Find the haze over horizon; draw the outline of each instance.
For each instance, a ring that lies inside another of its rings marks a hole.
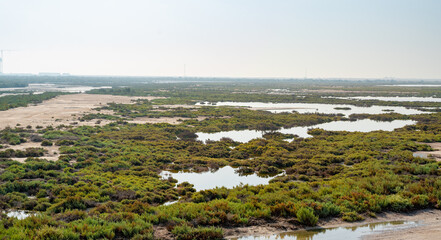
[[[128,1],[106,0],[84,1],[31,0],[17,1],[0,0],[0,49],[11,49],[16,51],[4,53],[4,73],[66,72],[77,75],[177,76],[268,78],[371,78],[441,79],[441,1],[429,0],[352,1],[348,0],[331,1],[319,0],[312,1],[214,0],[210,1],[196,0],[154,0],[148,1],[134,0]]]

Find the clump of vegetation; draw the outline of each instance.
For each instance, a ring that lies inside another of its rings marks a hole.
[[[363,217],[356,212],[352,212],[354,211],[350,212],[345,212],[342,217],[343,220],[348,222],[352,222],[364,220],[364,217]]]
[[[313,210],[311,208],[305,207],[301,207],[296,213],[297,218],[300,223],[309,226],[314,226],[317,224],[319,217],[315,215]]]
[[[194,228],[184,224],[184,225],[173,227],[175,228],[171,231],[176,237],[176,239],[181,240],[190,240],[197,239],[206,240],[223,239],[223,234],[222,229],[213,227],[200,227]]]
[[[20,107],[25,107],[29,105],[27,104],[34,104],[41,103],[42,101],[50,99],[62,94],[66,94],[64,93],[56,92],[50,93],[52,92],[44,92],[46,93],[39,94],[33,95],[35,94],[23,95],[13,95],[0,97],[0,111],[8,110],[8,109]]]
[[[44,140],[41,142],[41,146],[51,146],[54,144],[50,141],[48,140]]]

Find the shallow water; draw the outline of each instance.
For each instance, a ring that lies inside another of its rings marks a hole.
[[[296,111],[299,113],[314,113],[337,114],[342,114],[348,116],[351,114],[380,114],[385,113],[385,110],[393,110],[393,112],[407,115],[414,114],[426,114],[429,112],[425,112],[414,109],[408,109],[404,107],[386,106],[379,106],[361,107],[352,105],[344,104],[331,104],[309,103],[274,103],[252,102],[216,102],[218,103],[208,104],[208,105],[219,106],[237,106],[248,107],[265,110],[275,113]],[[336,109],[334,108],[350,108],[350,110]],[[207,103],[199,103],[195,105],[207,105]]]
[[[271,240],[275,239],[294,240],[323,240],[360,239],[364,236],[372,234],[377,234],[383,231],[398,231],[403,229],[415,227],[422,224],[418,222],[414,222],[392,221],[393,222],[372,223],[354,227],[323,228],[319,229],[308,230],[304,230],[288,232],[266,236],[261,236],[257,237],[251,236],[236,238],[238,240]]]
[[[353,97],[330,97],[328,98],[345,99],[365,100],[374,100],[387,101],[406,102],[441,102],[441,98],[427,97],[398,97],[400,96],[392,97],[384,97],[366,96],[357,96]]]
[[[58,92],[79,93],[83,93],[94,89],[111,88],[110,86],[92,87],[92,86],[70,85],[47,84],[30,84],[26,87],[8,88],[0,88],[1,91],[9,91],[14,93],[23,92],[32,92],[35,94],[40,94],[46,92]]]
[[[303,127],[283,128],[277,131],[286,134],[294,134],[304,138],[313,137],[307,133],[308,130],[314,128],[320,128],[329,131],[369,132],[378,130],[389,131],[409,125],[415,124],[417,121],[407,120],[395,120],[390,122],[376,121],[368,119],[352,121],[337,121]],[[239,131],[228,131],[213,133],[204,133],[200,132],[196,133],[198,136],[197,140],[205,141],[210,140],[217,141],[224,137],[227,137],[239,142],[247,142],[256,138],[262,138],[264,132],[255,130],[241,130]]]
[[[9,211],[5,214],[9,217],[14,217],[20,220],[24,219],[32,215],[32,213],[28,211],[20,210],[16,210],[14,211]]]
[[[395,85],[380,85],[383,86],[391,86],[408,87],[441,87],[441,84],[397,84]]]
[[[253,174],[245,176],[241,176],[235,172],[235,169],[229,166],[224,166],[226,167],[221,168],[216,171],[210,172],[212,171],[198,173],[194,172],[184,171],[176,172],[164,171],[160,174],[163,178],[167,178],[170,176],[178,180],[178,184],[184,182],[188,182],[195,185],[193,186],[197,191],[211,189],[218,187],[232,188],[241,184],[241,183],[245,184],[252,185],[268,184],[270,180],[275,177],[261,177],[256,175],[258,174]]]
[[[429,158],[428,153],[422,153],[415,152],[413,153],[413,157],[427,158],[425,159]]]

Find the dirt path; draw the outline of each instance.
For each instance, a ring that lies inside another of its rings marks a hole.
[[[110,102],[128,104],[137,99],[146,99],[150,100],[158,98],[156,97],[134,97],[109,95],[89,94],[73,94],[71,95],[62,95],[33,106],[15,108],[4,111],[0,111],[0,129],[7,127],[14,127],[18,124],[24,127],[29,125],[33,127],[40,126],[44,127],[49,125],[56,126],[63,124],[68,125],[78,121],[77,117],[88,112],[93,112],[92,109],[103,106]],[[95,125],[95,121],[91,122],[78,122],[78,125]]]

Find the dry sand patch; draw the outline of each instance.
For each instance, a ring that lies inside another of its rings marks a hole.
[[[160,98],[158,97],[139,97],[121,96],[92,94],[72,94],[70,95],[61,95],[49,100],[45,101],[40,104],[0,111],[0,129],[7,127],[15,127],[18,123],[22,126],[32,125],[32,127],[41,126],[45,127],[50,125],[57,126],[62,124],[69,125],[72,123],[77,122],[77,118],[82,115],[87,113],[94,112],[93,109],[104,106],[107,104],[112,102],[125,104],[129,104],[138,99],[144,99],[151,100]],[[95,121],[85,123],[83,122],[78,122],[78,125],[95,125]]]

